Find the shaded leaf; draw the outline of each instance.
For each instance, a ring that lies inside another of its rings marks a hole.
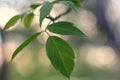
[[[14,52],[12,56],[11,61],[15,58],[18,53],[23,49],[32,41],[36,38],[38,37],[36,36],[38,36],[42,33],[40,32],[38,33],[36,33],[31,36],[20,45]]]
[[[21,23],[23,21],[25,16],[27,13],[23,13],[22,15],[21,13],[20,20],[21,18]]]
[[[47,41],[46,47],[47,55],[50,60],[52,64],[55,68],[55,69],[60,71],[64,76],[69,77],[70,77],[70,75],[74,67],[74,58],[75,58],[73,49],[70,47],[70,45],[60,38],[55,36],[50,36]]]
[[[41,5],[42,4],[37,3],[35,4],[31,4],[30,7],[31,9],[35,9]]]
[[[74,23],[67,22],[61,21],[63,22],[52,23],[54,24],[48,25],[47,29],[51,32],[63,35],[74,35],[85,36],[85,34],[76,27],[72,24]]]
[[[34,16],[34,14],[32,13],[28,13],[30,14],[25,15],[23,22],[24,22],[25,27],[29,28],[33,20]]]
[[[41,8],[40,11],[40,22],[39,20],[40,24],[40,28],[43,21],[47,16],[50,12],[53,6],[53,3],[45,2]]]
[[[16,15],[12,17],[7,23],[4,28],[4,30],[9,28],[15,25],[20,18],[20,15]]]

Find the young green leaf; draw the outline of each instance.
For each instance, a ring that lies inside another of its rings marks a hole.
[[[47,16],[50,12],[53,6],[53,3],[47,2],[45,2],[41,8],[40,11],[40,21],[39,19],[40,26],[40,28],[43,21]]]
[[[42,4],[37,3],[36,4],[32,4],[31,3],[30,8],[34,10],[35,9],[41,5]]]
[[[70,45],[60,38],[55,36],[50,36],[47,41],[46,47],[47,55],[50,60],[52,64],[55,68],[55,69],[60,71],[64,76],[69,77],[70,77],[71,72],[73,71],[74,65],[74,58],[75,58],[73,49],[70,47]]]
[[[31,36],[20,45],[14,52],[12,56],[11,61],[15,58],[18,53],[24,48],[32,41],[36,38],[38,37],[36,36],[38,36],[42,33],[40,32],[38,33],[36,33]]]
[[[12,17],[7,23],[4,28],[4,30],[5,30],[15,25],[20,18],[20,15],[16,15]]]
[[[53,24],[47,26],[47,29],[51,32],[63,35],[72,35],[85,36],[85,34],[76,27],[72,24],[74,23],[66,22],[62,21],[62,22],[53,23]]]
[[[32,13],[30,13],[25,16],[23,21],[26,28],[29,28],[33,20],[34,16],[34,14]]]

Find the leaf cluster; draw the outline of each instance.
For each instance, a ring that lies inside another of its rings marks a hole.
[[[73,23],[64,21],[58,21],[56,20],[63,16],[69,13],[73,8],[74,11],[75,7],[81,6],[80,5],[81,0],[56,0],[52,2],[49,2],[47,1],[41,4],[38,4],[38,3],[30,5],[30,7],[31,11],[21,14],[13,16],[6,24],[3,30],[5,31],[16,24],[20,19],[22,23],[23,23],[26,28],[30,28],[30,27],[35,15],[34,12],[34,10],[40,6],[41,6],[40,10],[39,11],[40,15],[39,16],[39,27],[42,28],[42,24],[45,18],[46,19],[50,19],[50,23],[47,25],[45,30],[40,32],[37,32],[32,35],[19,46],[14,52],[12,56],[11,61],[18,55],[21,50],[25,48],[28,44],[38,37],[38,36],[44,32],[48,34],[49,37],[48,38],[46,44],[46,49],[47,55],[52,64],[56,70],[60,71],[63,75],[69,78],[73,70],[74,66],[74,62],[75,56],[74,52],[72,48],[66,41],[61,38],[57,36],[51,36],[49,32],[62,35],[70,35],[84,37],[85,35],[82,31],[77,28]],[[68,6],[68,10],[66,11],[62,14],[60,14],[54,18],[49,14],[54,6],[54,4],[63,4],[67,6]]]

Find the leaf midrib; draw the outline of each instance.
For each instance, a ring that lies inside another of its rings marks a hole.
[[[61,60],[62,60],[62,58],[60,54],[60,50],[58,49],[56,44],[55,44],[53,39],[51,37],[51,39],[57,50],[59,54],[57,55],[59,55]],[[64,67],[67,73],[67,70],[66,70],[64,62],[62,61]],[[59,69],[60,69],[60,68],[59,67]]]

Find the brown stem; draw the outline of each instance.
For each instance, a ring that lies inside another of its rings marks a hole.
[[[51,16],[50,15],[45,18],[49,19],[54,22],[63,16],[69,13],[72,9],[70,8],[68,8],[64,13],[60,14],[54,18]]]

